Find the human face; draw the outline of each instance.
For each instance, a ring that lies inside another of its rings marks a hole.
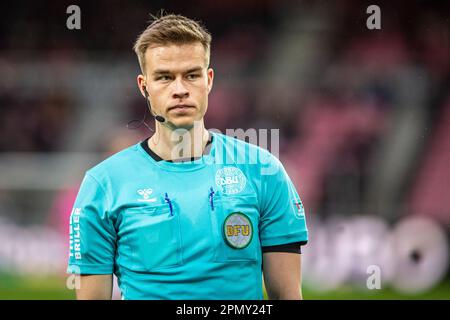
[[[208,104],[208,95],[212,87],[213,79],[213,70],[206,65],[206,53],[202,43],[196,43],[177,45],[173,44],[161,46],[149,47],[145,54],[145,76],[139,75],[137,80],[143,94],[142,85],[146,86],[153,112],[162,116],[176,128],[183,128],[190,129],[194,125],[194,121],[198,121],[202,120],[206,112]]]

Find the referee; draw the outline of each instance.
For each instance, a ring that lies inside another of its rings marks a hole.
[[[77,299],[111,299],[113,273],[117,276],[123,299],[262,299],[263,276],[269,299],[301,299],[301,245],[306,244],[308,235],[303,206],[298,194],[279,160],[267,151],[252,144],[205,129],[203,119],[207,110],[208,96],[213,84],[214,72],[209,66],[211,35],[198,23],[183,16],[170,14],[155,18],[137,40],[134,47],[142,72],[137,78],[137,83],[155,120],[155,132],[151,137],[112,156],[86,172],[71,214],[70,225],[70,248],[68,272],[80,275],[80,287],[77,291]],[[174,135],[179,132],[183,141],[181,151],[179,139],[173,139]]]

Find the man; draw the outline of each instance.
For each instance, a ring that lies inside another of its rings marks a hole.
[[[71,247],[68,272],[81,274],[81,285],[77,292],[78,299],[111,299],[112,273],[117,276],[123,299],[262,299],[262,269],[269,299],[301,299],[301,273],[300,246],[307,242],[308,236],[303,208],[298,194],[280,162],[267,151],[254,145],[204,129],[203,118],[207,109],[209,93],[213,84],[214,72],[209,66],[211,35],[196,22],[180,15],[167,15],[155,19],[139,37],[134,46],[143,73],[136,78],[139,88],[155,118],[155,132],[151,137],[114,155],[88,171],[85,176],[71,215]]]

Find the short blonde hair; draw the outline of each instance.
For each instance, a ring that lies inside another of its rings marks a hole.
[[[152,16],[151,24],[138,36],[133,48],[138,58],[142,73],[145,74],[145,52],[149,46],[157,45],[178,44],[187,44],[199,42],[203,45],[206,53],[206,66],[209,66],[210,54],[210,47],[212,38],[210,33],[198,22],[181,15],[169,14],[165,15],[161,15],[160,17]]]

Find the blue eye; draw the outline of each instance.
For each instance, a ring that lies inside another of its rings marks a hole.
[[[197,74],[191,74],[187,75],[187,78],[190,80],[194,80],[198,78],[200,76]]]
[[[157,81],[161,81],[159,80],[165,81],[170,80],[170,76],[166,75],[162,75],[164,76],[160,76],[156,78]]]

